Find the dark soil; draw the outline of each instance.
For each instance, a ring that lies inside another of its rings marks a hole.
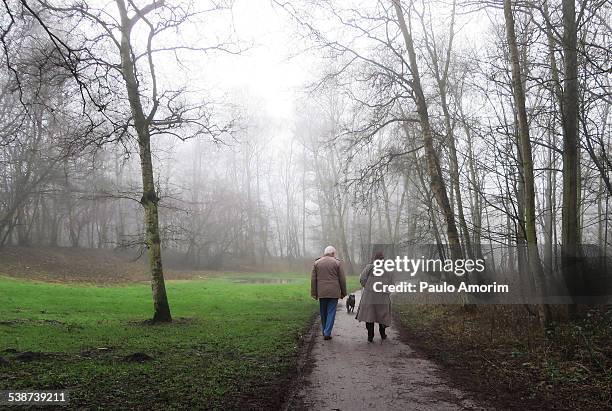
[[[404,340],[427,357],[441,365],[450,376],[450,380],[500,409],[527,410],[585,410],[612,409],[612,323],[601,310],[592,311],[582,319],[557,325],[546,334],[540,332],[536,320],[523,313],[523,307],[491,306],[481,306],[469,312],[456,306],[399,305],[395,310],[396,323],[403,324],[401,335]]]
[[[19,361],[26,362],[38,361],[46,359],[52,357],[52,354],[47,353],[39,352],[26,351],[15,356],[15,359]]]
[[[149,319],[138,321],[130,321],[127,323],[131,325],[144,326],[160,326],[169,325],[173,326],[180,325],[190,325],[198,322],[198,320],[194,318],[182,317],[173,318],[171,322],[160,321],[156,321]]]
[[[152,359],[154,358],[145,353],[140,352],[136,352],[136,353],[131,354],[124,357],[123,360],[125,362],[134,362],[141,363],[150,361],[154,360]]]
[[[320,333],[320,322],[317,314],[313,314],[311,319],[299,338],[299,343],[300,347],[298,355],[296,359],[296,367],[284,377],[286,380],[286,391],[282,394],[283,401],[281,409],[286,410],[303,410],[305,407],[301,400],[296,394],[301,384],[305,383],[305,376],[309,374],[313,366],[313,362],[311,358],[311,353],[315,343],[315,337]]]

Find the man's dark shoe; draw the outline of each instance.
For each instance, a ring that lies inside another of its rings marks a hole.
[[[375,337],[371,336],[368,336],[368,342],[373,342],[373,338]]]
[[[381,333],[381,339],[384,340],[388,337],[387,336],[386,333],[382,332],[384,333]]]
[[[333,338],[330,336],[324,336],[324,340],[330,340]]]

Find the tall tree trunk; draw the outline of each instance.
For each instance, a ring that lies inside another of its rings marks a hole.
[[[132,23],[128,17],[125,2],[121,0],[116,0],[121,18],[121,40],[120,45],[121,67],[127,90],[130,107],[138,139],[139,150],[143,188],[141,203],[145,211],[146,243],[151,273],[151,281],[154,309],[153,322],[168,322],[172,320],[166,291],[162,265],[161,246],[161,239],[159,227],[158,206],[159,199],[156,193],[150,143],[149,119],[145,116],[140,98],[139,87],[135,72],[135,64],[132,58],[130,39]]]
[[[468,179],[472,192],[469,197],[472,218],[473,234],[472,240],[473,255],[477,258],[482,258],[481,236],[482,234],[482,191],[479,181],[474,158],[474,152],[472,131],[463,109],[462,102],[463,92],[459,85],[455,85],[452,91],[456,102],[456,106],[459,113],[461,123],[466,136],[467,146],[467,154],[469,177]],[[467,234],[467,225],[463,216],[459,215],[459,218],[464,220],[460,224],[465,224]]]
[[[416,168],[418,177],[420,183],[426,198],[424,199],[427,205],[429,217],[432,225],[432,229],[439,257],[442,260],[446,259],[446,253],[443,246],[438,227],[434,210],[435,206],[431,198],[428,194],[427,188],[416,153],[413,153],[414,157],[414,161],[417,166]]]
[[[303,155],[302,168],[303,166],[302,175],[302,180],[301,185],[302,193],[302,213],[301,217],[302,227],[302,257],[306,257],[307,250],[306,249],[306,216],[307,212],[306,203],[306,177],[307,165],[306,150],[303,146]],[[258,213],[262,214],[261,211],[258,207]]]
[[[402,192],[395,217],[395,221],[393,238],[393,242],[394,246],[399,245],[400,241],[400,230],[402,211],[404,209],[404,205],[406,201],[408,188],[408,176],[404,174],[403,179],[403,188]]]
[[[511,0],[504,0],[504,14],[506,25],[506,34],[508,43],[511,67],[514,98],[517,113],[520,148],[523,172],[524,187],[525,233],[530,270],[539,292],[544,292],[544,279],[542,267],[538,251],[536,229],[535,194],[533,160],[526,109],[525,97],[521,75],[513,14]],[[546,327],[550,321],[550,311],[548,306],[544,304],[538,304],[538,313],[542,326]]]
[[[344,258],[346,262],[345,267],[347,274],[352,275],[354,274],[354,271],[351,252],[348,241],[346,233],[346,226],[345,222],[346,214],[348,211],[348,205],[343,205],[344,202],[340,199],[340,193],[338,193],[339,204],[338,205],[338,235],[339,239],[342,249]]]
[[[562,116],[563,124],[563,193],[562,222],[562,256],[563,266],[566,276],[580,276],[580,271],[574,260],[579,257],[580,245],[579,212],[579,194],[580,190],[579,171],[578,122],[578,77],[576,12],[574,0],[562,0],[563,30],[564,68]],[[576,310],[573,304],[569,309],[570,314]]]
[[[553,196],[553,187],[555,183],[556,177],[554,169],[556,165],[554,150],[549,150],[548,155],[548,169],[546,173],[546,188],[544,194],[543,205],[543,214],[544,218],[543,227],[545,243],[544,250],[544,259],[545,271],[547,275],[551,275],[553,272],[553,249],[554,245],[553,240],[553,227],[554,221],[553,212],[555,199]],[[551,121],[548,144],[552,146],[554,145],[554,134],[553,130],[554,126],[554,122]]]
[[[383,193],[383,197],[384,213],[387,231],[387,242],[392,244],[394,240],[393,231],[390,212],[390,208],[389,204],[390,202],[389,195],[387,187],[385,180],[384,173],[381,177],[381,188]]]
[[[549,169],[547,172],[547,182],[545,216],[545,227],[544,229],[547,243],[545,249],[545,263],[547,267],[547,274],[552,274],[555,269],[554,249],[555,245],[555,240],[554,231],[557,224],[554,224],[555,216],[556,170],[556,159],[554,151],[549,149]],[[551,69],[553,105],[553,110],[558,109],[561,113],[563,104],[562,95],[563,94],[559,78],[559,73],[555,51],[555,43],[554,30],[551,23],[548,5],[548,0],[543,1],[542,13],[546,24],[547,44]],[[550,130],[548,144],[553,148],[556,144],[554,131],[556,122],[552,120],[549,126]]]
[[[451,208],[454,209],[453,198],[456,198],[457,218],[462,238],[465,254],[473,259],[473,253],[470,236],[464,214],[463,203],[463,197],[461,192],[460,183],[459,164],[457,154],[456,142],[454,132],[454,125],[452,121],[448,101],[448,92],[449,84],[448,79],[454,35],[456,1],[453,1],[450,24],[444,62],[440,62],[438,50],[435,39],[431,44],[428,39],[426,27],[423,18],[422,21],[427,50],[430,56],[433,69],[433,74],[437,83],[444,120],[445,134],[445,141],[448,145],[449,153],[449,169],[451,187],[450,194],[450,198]]]
[[[411,87],[414,93],[422,133],[428,172],[430,180],[430,188],[434,194],[445,220],[447,232],[447,238],[451,254],[451,258],[457,260],[462,259],[462,253],[454,213],[450,203],[445,183],[443,179],[439,159],[434,147],[433,136],[429,116],[427,103],[423,91],[412,37],[406,23],[401,5],[399,0],[392,0],[406,47],[409,59],[410,70],[412,75]]]

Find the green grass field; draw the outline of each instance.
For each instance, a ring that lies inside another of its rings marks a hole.
[[[0,277],[0,356],[9,362],[1,366],[0,390],[17,389],[70,389],[71,406],[91,408],[177,409],[182,408],[260,408],[278,405],[295,365],[300,336],[317,310],[317,304],[309,296],[309,279],[307,274],[229,274],[196,281],[169,281],[167,287],[174,323],[161,325],[148,325],[142,322],[151,316],[152,310],[150,287],[145,283],[110,287],[42,283]],[[140,351],[154,358],[145,362],[128,362],[125,357]],[[350,277],[349,283],[353,289],[358,281]],[[273,283],[281,278],[285,283]],[[254,279],[263,283],[249,283]]]

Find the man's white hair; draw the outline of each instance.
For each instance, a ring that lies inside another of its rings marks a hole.
[[[335,247],[331,246],[327,246],[324,251],[324,255],[329,256],[335,255],[336,254],[336,250]]]

